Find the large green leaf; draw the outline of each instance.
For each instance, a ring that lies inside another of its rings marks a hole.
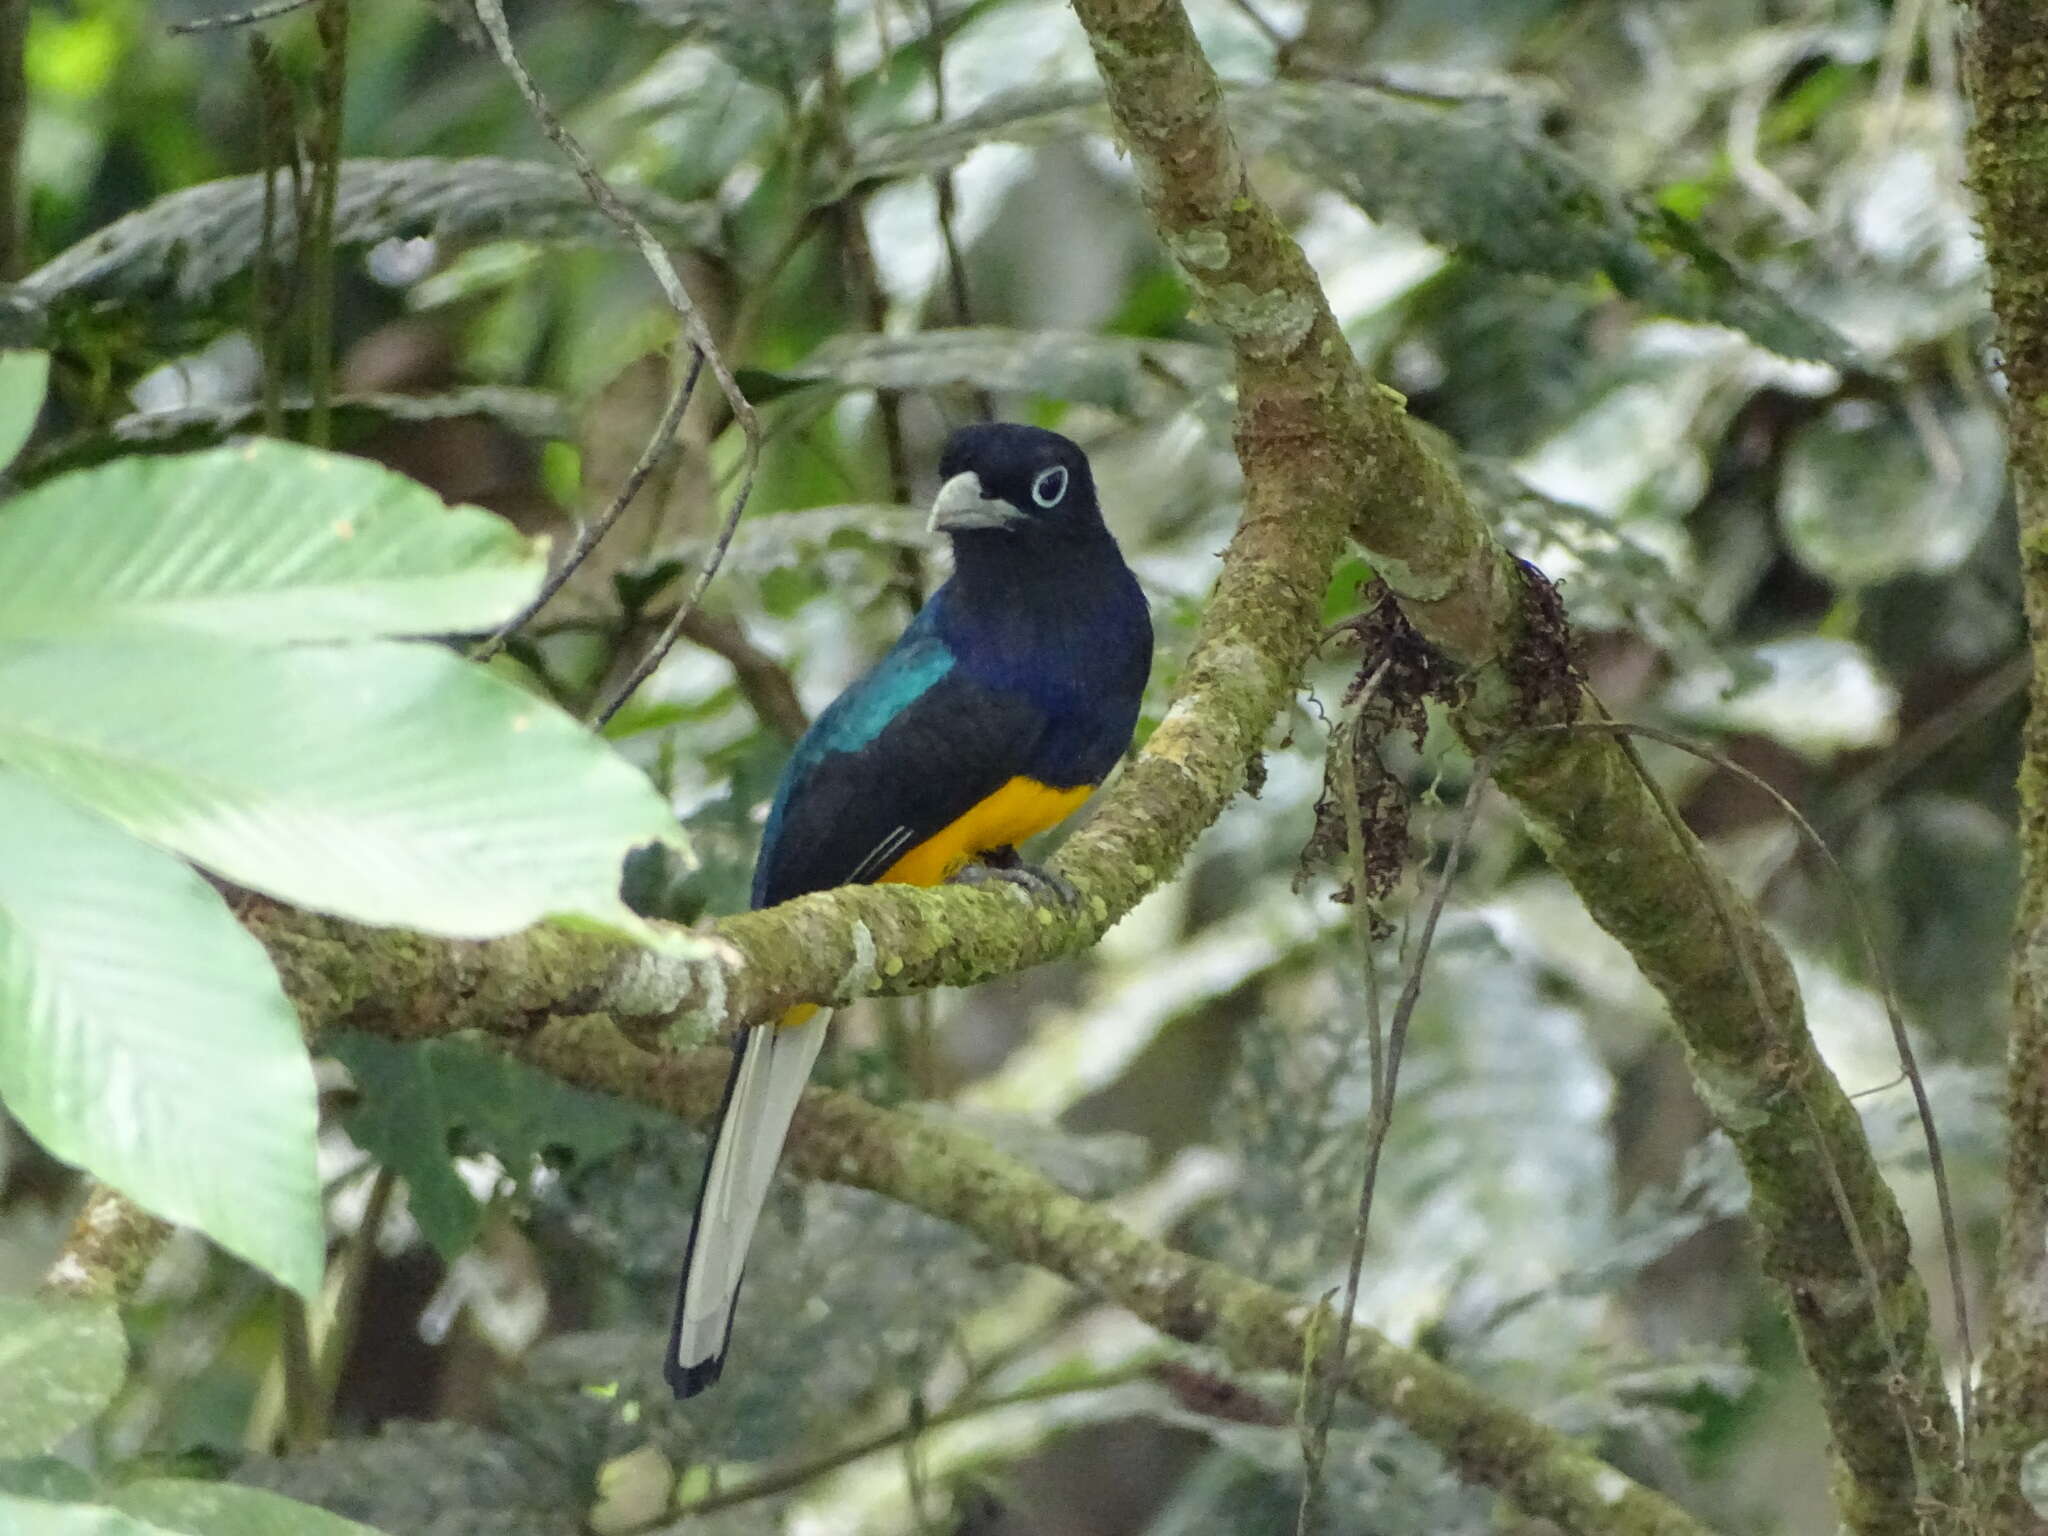
[[[362,1098],[344,1121],[349,1135],[364,1149],[407,1179],[410,1209],[425,1236],[449,1260],[471,1245],[481,1223],[482,1207],[450,1163],[455,1151],[494,1155],[515,1178],[523,1178],[544,1154],[557,1154],[578,1165],[609,1155],[627,1143],[637,1126],[662,1120],[607,1096],[571,1088],[488,1047],[458,1038],[400,1044],[361,1034],[342,1033],[322,1045],[348,1067]]]
[[[1236,87],[1226,98],[1238,136],[1250,151],[1280,158],[1378,218],[1400,224],[1491,267],[1558,278],[1606,277],[1622,292],[1656,312],[1737,328],[1773,352],[1853,368],[1861,365],[1855,350],[1830,327],[1803,313],[1718,255],[1682,219],[1616,191],[1490,101],[1444,102],[1328,80]],[[1099,92],[1087,86],[1021,87],[958,119],[875,137],[860,149],[848,173],[848,185],[932,173],[988,142],[1034,144],[1108,131]]]
[[[0,765],[0,1100],[51,1152],[79,1164],[169,1220],[193,1226],[310,1298],[319,1286],[324,1247],[314,1155],[315,1087],[298,1023],[260,947],[232,918],[216,893],[186,866],[68,804],[20,773]]]
[[[98,1415],[119,1388],[126,1372],[127,1344],[115,1306],[107,1301],[0,1296],[0,1380],[8,1384],[0,1397],[0,1457],[20,1457],[50,1450],[68,1433]],[[0,996],[8,983],[0,978]]]
[[[573,171],[552,165],[477,156],[464,158],[352,159],[341,164],[335,216],[335,240],[342,245],[365,245],[393,236],[480,237],[505,233],[535,240],[616,240],[618,229],[595,208]],[[246,174],[181,189],[104,227],[43,265],[16,285],[18,296],[45,307],[65,298],[200,301],[223,283],[250,270],[260,255],[263,219],[263,178]],[[683,204],[642,189],[620,188],[620,196],[660,239],[682,246],[705,246],[716,239],[716,213],[703,205]],[[279,260],[290,261],[296,238],[288,188],[277,200]]]
[[[152,1526],[190,1536],[378,1536],[369,1527],[271,1492],[232,1484],[157,1477],[127,1484],[107,1495],[108,1502],[121,1511],[147,1519]]]
[[[14,459],[34,428],[42,406],[47,382],[49,358],[47,353],[35,350],[9,349],[0,351],[0,469]]]
[[[231,879],[295,904],[358,919],[465,937],[503,935],[559,913],[638,930],[617,892],[621,860],[635,845],[680,840],[672,813],[641,774],[558,709],[436,646],[391,643],[251,651],[203,635],[162,632],[148,642],[0,643],[0,760],[139,833]]]
[[[7,571],[11,596],[0,608],[0,640],[166,629],[196,630],[272,643],[488,629],[533,596],[545,574],[545,549],[493,515],[472,507],[449,507],[420,483],[364,460],[261,438],[249,443],[174,457],[133,456],[51,480],[0,508],[0,571]]]

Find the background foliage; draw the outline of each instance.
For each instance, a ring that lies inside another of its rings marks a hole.
[[[1987,1102],[2002,1002],[2021,624],[1977,246],[1964,199],[1953,17],[1943,4],[1409,0],[1372,7],[1191,4],[1265,188],[1290,217],[1360,355],[1438,432],[1511,546],[1562,585],[1594,684],[1615,713],[1702,733],[1799,802],[1850,864],[1897,976],[1948,1140],[1973,1281],[1991,1238],[1996,1125]],[[154,1471],[217,1471],[391,1532],[651,1530],[667,1499],[702,1506],[686,1529],[1136,1533],[1290,1530],[1301,1476],[1291,1380],[1242,1380],[875,1196],[790,1183],[763,1224],[726,1384],[678,1409],[653,1371],[701,1151],[696,1137],[453,1041],[409,1048],[351,1037],[322,1058],[321,1164],[338,1335],[326,1437],[284,1423],[276,1292],[182,1236],[128,1314],[137,1362],[124,1384],[82,1374],[70,1418],[0,1425],[0,1489],[112,1500],[141,1528],[198,1528],[136,1491]],[[759,487],[698,630],[607,731],[681,815],[697,858],[636,865],[639,894],[681,919],[741,905],[759,816],[792,727],[861,669],[939,573],[916,530],[943,431],[992,404],[1083,440],[1163,637],[1155,690],[1171,679],[1237,509],[1225,364],[1146,227],[1078,26],[1054,0],[537,1],[511,10],[526,62],[677,259],[768,428]],[[1744,1192],[1630,963],[1590,923],[1503,811],[1484,806],[1431,966],[1379,1189],[1360,1312],[1730,1529],[1811,1531],[1827,1520],[1819,1417],[1741,1240]],[[1056,1177],[1245,1272],[1313,1299],[1341,1281],[1365,1129],[1361,956],[1327,870],[1301,874],[1332,716],[1359,662],[1335,643],[1240,801],[1183,872],[1085,959],[962,995],[846,1009],[822,1076],[892,1102],[932,1097]],[[669,327],[643,268],[592,213],[495,64],[435,7],[366,0],[353,8],[339,198],[335,442],[537,533],[604,506],[660,410]],[[147,475],[145,458],[311,412],[293,209],[282,196],[263,254],[264,96],[236,31],[166,38],[167,5],[79,0],[36,9],[28,38],[30,250],[4,307],[11,340],[50,350],[51,399],[13,474],[30,507],[82,464]],[[1646,748],[1694,824],[1758,898],[1798,957],[1814,1031],[1866,1120],[1929,1254],[1933,1203],[1878,1003],[1836,894],[1763,798],[1731,776]],[[706,551],[739,465],[738,432],[708,398],[599,560],[496,666],[576,714],[607,692]],[[1500,1515],[1398,1428],[1339,1411],[1328,1496],[1349,1530],[1491,1531]],[[1374,963],[1390,983],[1471,765],[1436,734],[1386,759],[1417,804],[1405,881]],[[0,1272],[18,1290],[48,1263],[75,1179],[11,1126],[0,1198]],[[302,16],[267,29],[310,136],[314,30]],[[254,647],[292,638],[259,611],[233,631]],[[1357,564],[1330,591],[1332,622],[1356,610]],[[313,680],[305,709],[346,707]]]

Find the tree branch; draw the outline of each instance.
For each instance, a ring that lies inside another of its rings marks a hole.
[[[1987,1531],[2038,1532],[2041,1517],[2021,1492],[2021,1458],[2048,1437],[2048,1141],[2048,87],[2048,4],[2041,0],[1976,0],[1966,70],[1975,116],[1969,147],[2007,385],[2010,471],[2017,505],[2024,598],[2032,650],[2032,689],[2019,778],[2022,881],[2016,917],[2008,1071],[2007,1211],[2003,1230],[1993,1334],[1984,1370],[1976,1471]]]
[[[1742,1155],[1755,1193],[1752,1208],[1765,1270],[1780,1283],[1835,1437],[1840,1512],[1854,1531],[1916,1531],[1919,1502],[1955,1499],[1955,1423],[1928,1332],[1926,1294],[1911,1266],[1904,1225],[1849,1103],[1813,1048],[1787,956],[1686,830],[1666,819],[1634,757],[1614,740],[1528,735],[1501,750],[1497,776],[1552,862],[1666,998],[1705,1100]],[[1229,337],[1239,365],[1237,446],[1247,482],[1244,539],[1277,522],[1346,508],[1356,537],[1416,628],[1469,676],[1455,719],[1468,744],[1482,752],[1529,725],[1591,716],[1589,701],[1570,676],[1560,616],[1545,611],[1544,592],[1492,540],[1453,474],[1409,431],[1399,397],[1369,381],[1355,360],[1301,252],[1253,191],[1223,114],[1220,87],[1177,0],[1073,0],[1093,45],[1119,135],[1138,167],[1148,209],[1203,313]]]
[[[800,1176],[871,1190],[965,1227],[1001,1254],[1039,1266],[1129,1310],[1170,1337],[1217,1350],[1242,1369],[1297,1373],[1314,1309],[1308,1303],[1140,1234],[1096,1204],[1080,1199],[966,1132],[915,1115],[878,1108],[846,1093],[807,1090],[786,1144],[783,1166]],[[1642,1488],[1561,1434],[1509,1408],[1432,1359],[1356,1327],[1342,1381],[1352,1395],[1398,1420],[1438,1449],[1463,1477],[1498,1490],[1524,1510],[1573,1531],[1628,1536],[1701,1536],[1706,1529],[1660,1495]],[[705,1127],[717,1113],[731,1059],[725,1052],[653,1053],[634,1045],[602,1014],[557,1017],[529,1033],[501,1038],[518,1057],[565,1082],[641,1102]]]
[[[109,1187],[95,1182],[90,1185],[86,1198],[57,1257],[44,1277],[43,1290],[56,1295],[124,1301],[133,1292],[172,1229],[166,1222],[146,1212]]]

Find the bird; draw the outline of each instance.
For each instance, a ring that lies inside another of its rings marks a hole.
[[[760,910],[806,893],[853,884],[1011,881],[1053,899],[1074,899],[1071,885],[1021,860],[1017,847],[1075,812],[1128,750],[1150,669],[1154,636],[1145,599],[1101,513],[1088,457],[1075,442],[1051,430],[1015,423],[982,423],[956,429],[943,444],[929,529],[950,539],[954,568],[878,662],[823,711],[794,747],[775,790],[752,880],[751,907]],[[828,1015],[802,1004],[772,1022],[741,1030],[701,1183],[680,1279],[664,1374],[678,1400],[708,1389],[722,1374],[747,1251],[802,1089],[822,1044]]]

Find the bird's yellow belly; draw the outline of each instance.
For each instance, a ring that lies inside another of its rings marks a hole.
[[[1093,785],[1059,790],[1025,777],[1016,777],[937,833],[902,854],[876,881],[928,886],[944,883],[976,856],[1000,848],[1016,846],[1063,821],[1092,794]],[[787,1011],[778,1022],[782,1027],[795,1027],[816,1013],[816,1005],[804,1004]]]
[[[1092,785],[1059,790],[1025,777],[1015,777],[939,832],[904,853],[879,878],[878,883],[901,883],[926,886],[944,883],[978,855],[1003,847],[1014,847],[1064,820],[1090,796]]]

